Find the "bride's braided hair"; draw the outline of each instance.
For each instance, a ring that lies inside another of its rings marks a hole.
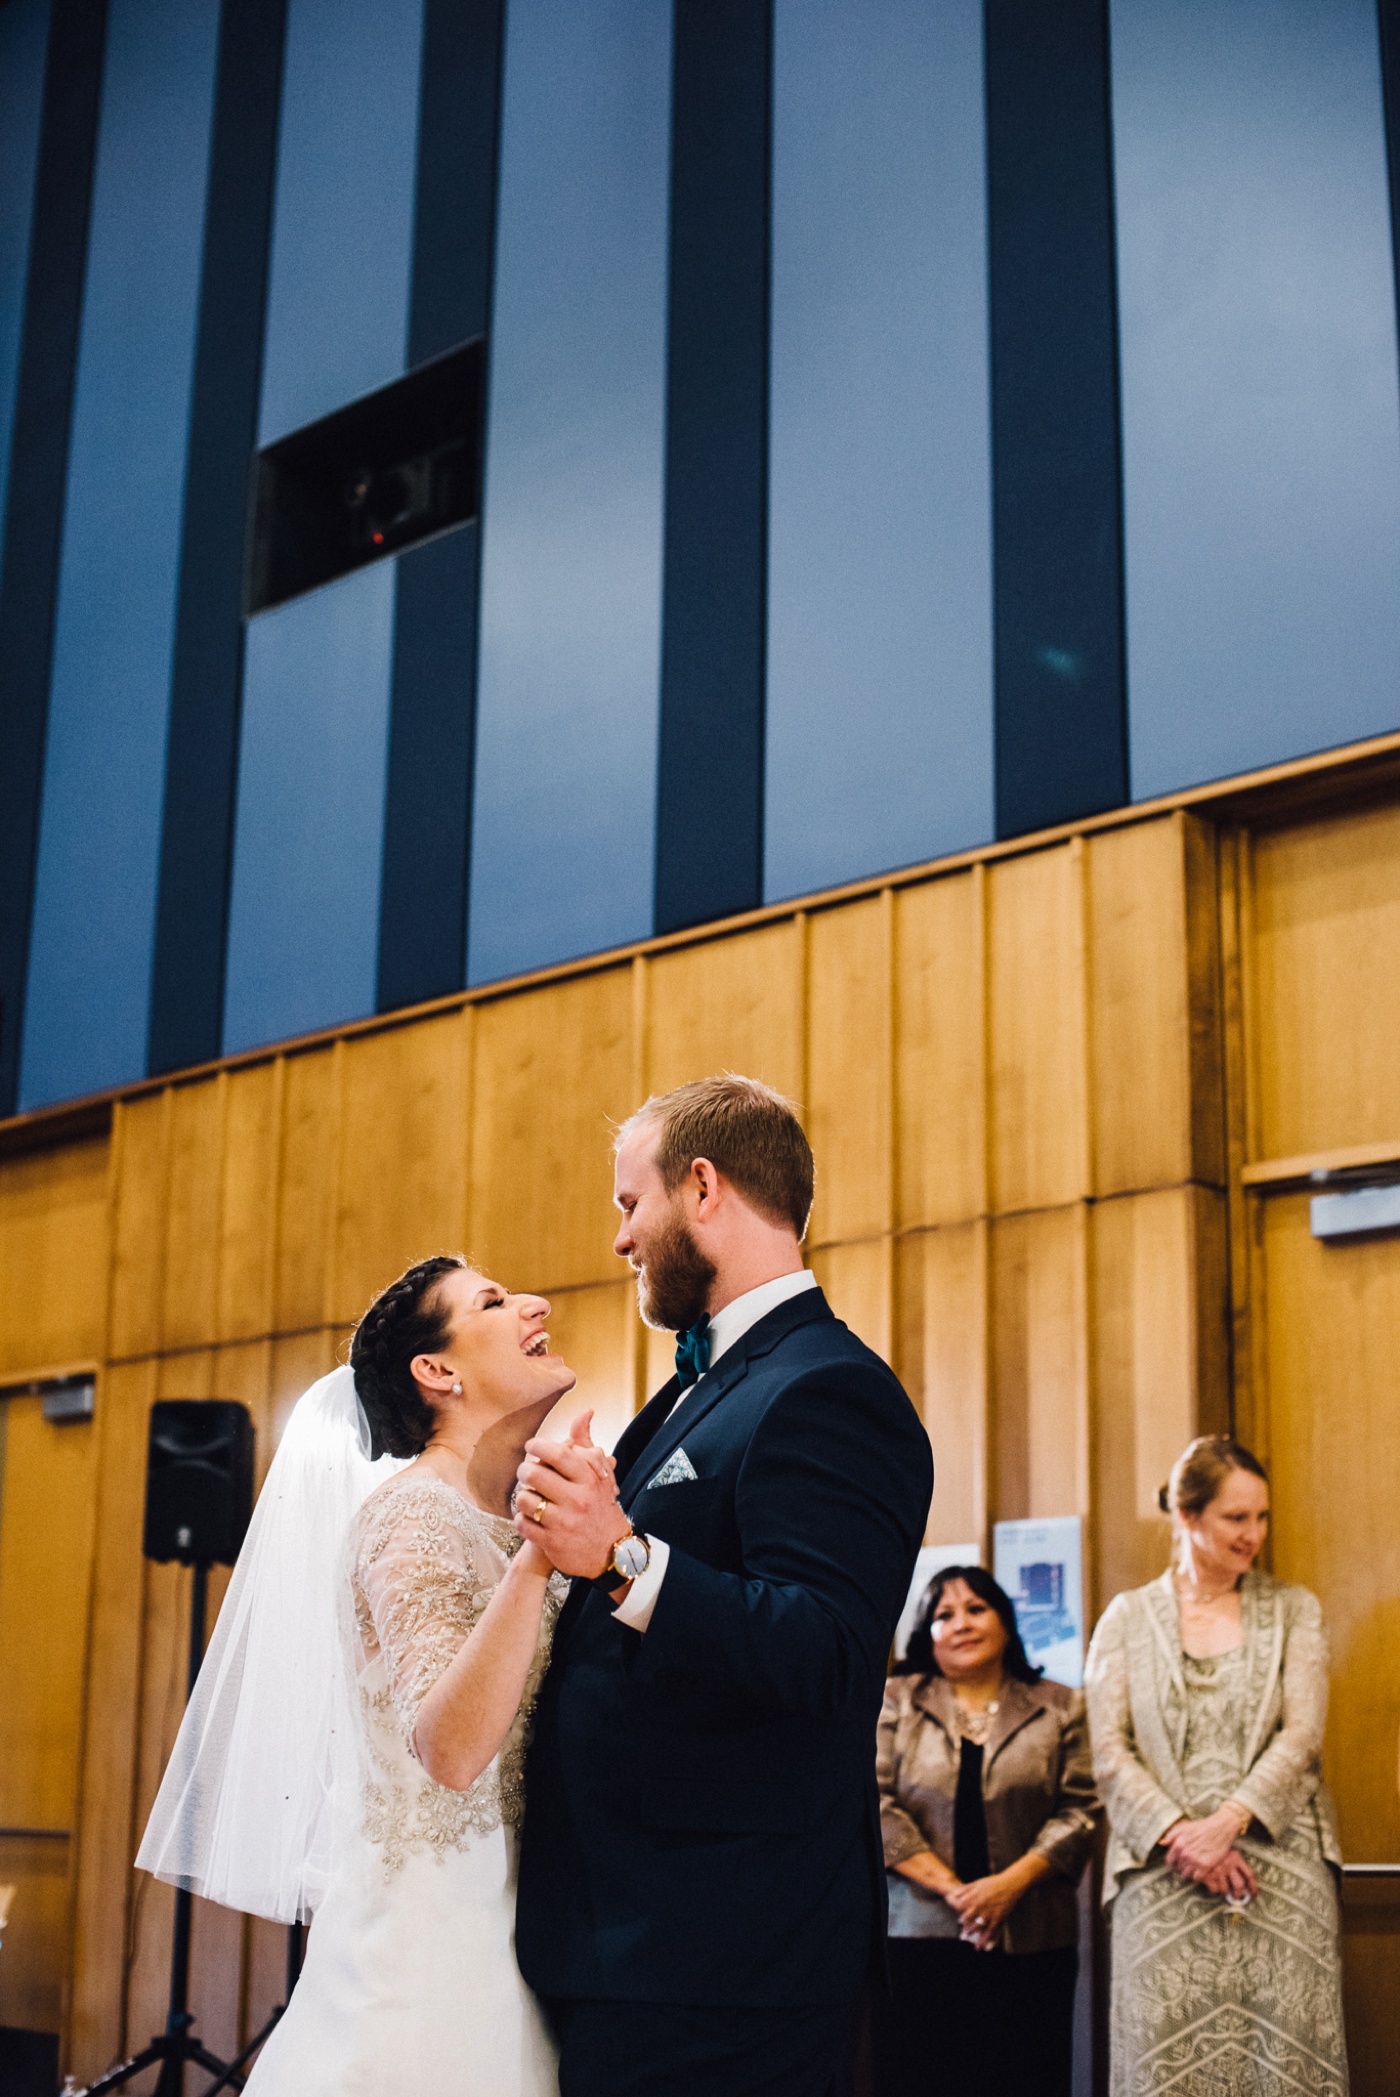
[[[369,1423],[372,1456],[415,1457],[426,1448],[433,1429],[434,1414],[415,1381],[410,1366],[415,1356],[442,1352],[450,1342],[451,1328],[435,1286],[445,1274],[467,1263],[458,1255],[437,1255],[416,1262],[374,1300],[357,1327],[351,1343],[350,1360],[355,1386]]]

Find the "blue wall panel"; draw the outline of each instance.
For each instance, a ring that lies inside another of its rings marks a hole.
[[[981,5],[974,0],[776,0],[768,701],[765,894],[773,899],[987,839],[993,822],[987,267]]]
[[[259,443],[268,443],[400,375],[404,365],[412,239],[423,0],[290,0]]]
[[[21,336],[22,310],[27,268],[50,0],[11,0],[0,8],[0,515],[3,519]]]
[[[225,1053],[365,1015],[374,1004],[394,596],[394,564],[385,562],[259,617],[248,629],[224,1023]]]
[[[217,30],[217,0],[112,0],[70,455],[21,1079],[24,1107],[137,1077],[143,1073],[176,574]]]
[[[645,934],[651,929],[660,629],[670,9],[646,0],[513,0],[508,10],[486,486],[469,974],[477,982]]]
[[[1400,415],[1394,297],[1375,0],[1112,0],[1112,37],[1122,356],[1131,769],[1137,798],[1400,725]]]

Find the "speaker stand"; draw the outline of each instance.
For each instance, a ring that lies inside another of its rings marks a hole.
[[[193,2033],[194,2018],[188,2007],[193,1894],[181,1887],[176,1894],[167,2026],[139,2054],[116,2066],[81,2090],[70,2082],[65,2087],[65,2097],[100,2097],[125,2085],[131,2078],[158,2064],[161,2071],[150,2097],[184,2097],[184,2069],[188,2062],[215,2076],[200,2097],[209,2097],[225,2089],[241,2090],[247,2081],[243,2070],[283,2015],[288,2002],[278,2005],[262,2028],[232,2063],[224,2061],[205,2048]],[[209,1563],[197,1561],[193,1565],[186,1703],[192,1695],[203,1657]],[[294,1923],[288,1930],[285,1997],[289,2001],[302,1965],[303,1926]]]

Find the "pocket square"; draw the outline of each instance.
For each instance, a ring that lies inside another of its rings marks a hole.
[[[677,1448],[647,1484],[649,1488],[696,1480],[697,1473],[682,1448]]]

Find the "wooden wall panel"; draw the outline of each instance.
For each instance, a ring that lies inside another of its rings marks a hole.
[[[213,1336],[221,1340],[252,1339],[270,1334],[275,1322],[276,1228],[279,1153],[286,1064],[282,1058],[229,1073],[225,1113],[219,1251],[218,1299]]]
[[[758,1078],[796,1099],[805,1099],[804,1016],[805,922],[799,918],[728,938],[660,954],[649,965],[649,1018],[645,1065],[645,1089],[652,1094],[727,1068]]]
[[[45,1367],[96,1361],[105,1351],[107,1260],[108,1142],[103,1138],[0,1161],[0,1377],[29,1375]]]
[[[410,1026],[360,1037],[345,1045],[344,1116],[336,1230],[335,1293],[328,1310],[333,1324],[353,1325],[376,1294],[411,1262],[431,1253],[463,1251],[467,1172],[468,1028],[460,1011]]]
[[[1195,1195],[1190,1188],[1175,1188],[1103,1202],[1093,1212],[1094,1296],[1094,1374],[1098,1399],[1094,1452],[1096,1496],[1100,1506],[1114,1511],[1101,1539],[1094,1585],[1102,1602],[1121,1589],[1153,1578],[1166,1564],[1170,1526],[1157,1507],[1157,1494],[1178,1454],[1200,1427],[1201,1404],[1195,1324],[1197,1304]]]
[[[163,1265],[167,1232],[168,1144],[174,1096],[172,1088],[119,1105],[113,1127],[115,1183],[113,1201],[108,1351],[112,1359],[129,1359],[157,1351],[161,1344]]]
[[[165,1225],[165,1255],[159,1285],[152,1274],[151,1287],[160,1286],[162,1307],[159,1344],[166,1349],[188,1348],[210,1340],[217,1331],[224,1144],[224,1114],[230,1078],[222,1073],[211,1079],[171,1090]]]
[[[1001,1218],[992,1226],[992,1387],[995,1424],[994,1509],[997,1520],[1089,1513],[1088,1211],[1082,1204]]]
[[[1256,1016],[1252,1062],[1258,1117],[1257,1156],[1286,1157],[1345,1145],[1400,1140],[1400,807],[1389,805],[1257,835],[1254,841],[1252,1008]]]
[[[95,1427],[87,1423],[57,1425],[44,1421],[38,1395],[0,1401],[0,1700],[0,1827],[50,1830],[45,1840],[0,1835],[0,1877],[17,1889],[0,1966],[0,2023],[54,2030],[60,2022],[68,1960],[68,1914],[97,1476]]]
[[[147,1415],[156,1392],[157,1362],[150,1359],[109,1367],[98,1391],[99,1477],[90,1649],[79,1800],[74,1972],[68,2058],[80,2080],[89,2080],[123,2052],[125,2037],[124,1973],[131,1871],[138,1715],[145,1646],[142,1611],[144,1584],[137,1511],[143,1504]],[[142,1145],[135,1158],[144,1180],[152,1148]]]
[[[885,1361],[893,1360],[893,1245],[889,1239],[873,1239],[814,1249],[808,1261],[835,1314]]]
[[[1131,828],[1094,839],[1088,851],[1090,898],[1092,1011],[1092,1085],[1096,1192],[1105,1195],[1184,1181],[1192,1176],[1191,1027],[1186,929],[1185,816],[1161,824]]]
[[[890,1231],[893,1221],[892,1040],[893,896],[887,893],[840,910],[816,915],[807,926],[808,1016],[805,1125],[819,1164],[810,1236],[813,1245],[857,1239]]]
[[[472,1174],[469,1253],[508,1288],[549,1291],[613,1281],[620,1270],[610,1248],[616,1227],[612,1198],[612,1125],[636,1105],[631,1093],[633,989],[630,970],[616,968],[481,1006],[477,1016],[472,1134]]]
[[[992,1095],[991,1132],[993,1206],[1001,1214],[1049,1207],[1086,1196],[1093,1190],[1088,1114],[1084,845],[1075,839],[1068,844],[998,865],[990,871],[990,1056]]]
[[[982,1220],[907,1236],[899,1241],[895,1292],[898,1321],[893,1365],[924,1419],[935,1457],[935,1490],[928,1528],[929,1541],[942,1544],[976,1540],[985,1552],[990,1542],[989,1227]]]
[[[976,866],[966,872],[902,891],[895,900],[895,953],[897,1181],[898,1224],[906,1229],[985,1216],[989,1209],[987,1101],[986,871]]]
[[[275,1261],[275,1329],[283,1333],[320,1325],[327,1317],[329,1263],[338,1199],[338,1174],[344,1046],[343,1042],[287,1058],[284,1072]]]

